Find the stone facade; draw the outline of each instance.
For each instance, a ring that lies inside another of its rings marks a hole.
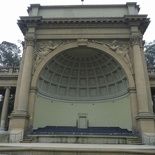
[[[39,98],[47,98],[41,104],[45,104],[45,108],[52,107],[51,105],[46,107],[47,102],[52,102],[55,109],[57,104],[79,104],[82,108],[74,112],[78,115],[85,112],[90,125],[99,126],[104,126],[101,121],[93,122],[89,117],[91,114],[88,107],[90,103],[96,105],[99,103],[109,103],[117,101],[121,103],[121,98],[129,98],[130,107],[126,113],[131,113],[125,121],[131,121],[130,128],[131,129],[142,134],[140,135],[154,135],[155,130],[154,125],[154,118],[149,80],[143,50],[143,35],[150,21],[147,15],[139,15],[139,6],[135,3],[127,3],[123,5],[109,5],[51,6],[41,6],[37,4],[31,5],[28,9],[29,16],[20,17],[18,24],[25,38],[23,48],[23,54],[18,79],[14,109],[11,115],[9,129],[11,133],[15,133],[33,129],[35,124],[38,128],[37,119],[39,111],[36,110],[38,105]],[[67,122],[63,124],[62,122],[56,122],[53,118],[53,123],[42,119],[48,125],[55,125],[60,123],[60,125],[74,125]],[[119,110],[115,111],[111,109],[111,113],[106,116],[115,118],[114,112],[119,114]],[[93,110],[92,115],[99,117],[98,112]],[[87,104],[87,108],[84,111],[82,106]],[[117,124],[123,127],[123,120],[121,122]],[[8,87],[6,90],[6,97],[9,93]],[[3,127],[4,121],[1,121],[1,127]],[[111,122],[107,125],[116,125]],[[123,100],[128,105],[127,99]],[[3,120],[5,120],[5,114],[3,114]],[[43,122],[39,125],[45,125]],[[61,118],[61,114],[57,117]],[[102,118],[106,122],[106,118]],[[123,103],[119,106],[122,107]],[[66,114],[66,120],[68,119]]]

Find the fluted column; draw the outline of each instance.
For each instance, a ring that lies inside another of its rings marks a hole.
[[[24,63],[25,53],[26,49],[25,42],[22,43],[23,47],[23,52],[22,59],[20,64],[20,68],[18,76],[17,84],[16,89],[15,99],[13,112],[14,114],[17,110],[18,106],[19,95],[20,91],[21,80],[23,68]]]
[[[28,103],[29,97],[30,86],[32,73],[33,57],[33,53],[34,43],[35,39],[34,36],[29,36],[29,35],[25,37],[26,49],[24,57],[24,61],[22,73],[20,86],[19,91],[18,104],[18,108],[16,109],[20,112],[27,114]]]
[[[4,130],[5,128],[6,123],[7,119],[8,111],[9,100],[10,94],[10,87],[6,87],[4,100],[3,105],[1,116],[1,125],[0,123],[1,127],[0,125],[1,130]]]
[[[148,98],[147,92],[146,81],[145,77],[145,73],[143,65],[143,60],[141,51],[140,47],[140,43],[142,38],[140,34],[132,34],[131,36],[131,40],[133,51],[134,68],[135,79],[137,95],[138,105],[138,112],[143,112],[141,113],[149,112],[148,106],[147,101],[148,103],[147,96]]]

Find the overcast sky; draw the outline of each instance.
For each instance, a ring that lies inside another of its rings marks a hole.
[[[3,3],[2,0],[1,0],[0,7],[0,17],[1,21],[0,26],[0,44],[2,41],[6,41],[11,42],[17,44],[18,39],[19,40],[23,40],[24,37],[23,36],[17,24],[17,20],[18,20],[20,16],[27,16],[27,7],[31,4],[51,5],[80,5],[82,4],[81,0],[3,0]],[[124,4],[127,2],[137,2],[138,5],[140,5],[140,14],[147,14],[149,19],[151,19],[151,22],[149,26],[144,35],[144,39],[146,42],[150,42],[154,40],[155,40],[155,0],[129,0],[84,0],[84,1],[83,5],[92,4]]]

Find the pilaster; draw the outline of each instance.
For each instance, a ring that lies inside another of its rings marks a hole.
[[[137,114],[138,107],[137,103],[136,88],[131,88],[129,89],[130,99],[131,110],[132,124],[132,128],[133,132],[138,129],[137,126],[136,118]]]
[[[30,93],[29,102],[28,111],[30,115],[29,122],[29,126],[28,124],[30,131],[33,127],[34,113],[35,107],[36,93],[36,89],[35,88],[31,88]]]

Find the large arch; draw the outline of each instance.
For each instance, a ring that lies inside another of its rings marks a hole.
[[[132,73],[129,67],[120,57],[120,56],[109,48],[107,47],[109,46],[102,45],[95,43],[88,42],[86,47],[95,48],[99,50],[108,54],[109,55],[118,62],[123,69],[127,76],[129,84],[129,88],[134,88],[135,86],[134,80],[132,74]],[[46,56],[42,62],[41,60],[41,62],[36,69],[32,78],[31,87],[36,88],[37,82],[38,77],[40,73],[43,68],[47,63],[48,62],[56,55],[59,53],[60,53],[65,50],[77,47],[79,46],[77,41],[73,43],[68,43],[68,44],[57,47],[57,48]]]
[[[85,102],[86,104],[80,104],[84,102],[83,101],[78,102],[77,100],[72,102],[72,101],[69,102],[65,100],[59,100],[55,101],[39,94],[40,95],[36,95],[36,100],[34,104],[40,105],[38,106],[34,106],[34,125],[33,123],[34,128],[43,127],[43,125],[52,125],[54,124],[56,126],[60,125],[65,126],[76,126],[79,118],[82,114],[82,117],[86,117],[87,120],[89,120],[89,125],[92,126],[117,126],[117,125],[123,128],[126,128],[131,129],[132,123],[132,113],[129,96],[126,96],[119,98],[106,101],[106,103],[107,104],[103,104],[104,101],[101,100],[98,104],[93,104],[97,102],[91,102],[91,104],[87,104],[89,102]],[[128,66],[118,54],[113,51],[105,45],[101,45],[96,43],[87,42],[87,45],[85,45],[85,48],[89,48],[96,49],[102,52],[107,54],[119,64],[125,73],[127,78],[129,88],[133,88],[134,87],[134,83],[131,71]],[[42,70],[47,63],[51,60],[57,55],[64,51],[75,48],[77,48],[80,46],[77,41],[73,43],[69,43],[65,45],[60,46],[46,56],[43,61],[39,64],[34,73],[32,81],[31,88],[33,88],[37,90],[37,81]],[[64,108],[70,109],[69,112],[59,111],[62,115],[62,113],[65,114],[61,116],[56,114],[59,112],[55,113],[56,109],[66,109]],[[41,118],[39,117],[43,117],[41,114],[41,109],[42,109],[45,108],[46,113],[44,114],[46,121],[40,122]],[[108,114],[111,118],[108,122],[102,123],[103,120],[105,121],[106,119],[98,119],[101,117],[106,118]],[[96,112],[97,110],[100,115],[95,114]],[[49,119],[51,116],[56,118],[52,119]],[[69,115],[72,115],[72,119],[70,119]],[[48,123],[53,120],[53,124]],[[47,110],[54,109],[52,112]],[[94,116],[95,116],[98,121],[95,120]],[[89,111],[85,110],[89,108]],[[115,109],[115,111],[114,111],[110,109]],[[65,121],[66,118],[69,121]],[[116,118],[116,122],[114,118]],[[125,116],[126,114],[126,117],[122,117]],[[51,102],[50,104],[48,103]],[[81,107],[83,108],[78,108]]]

